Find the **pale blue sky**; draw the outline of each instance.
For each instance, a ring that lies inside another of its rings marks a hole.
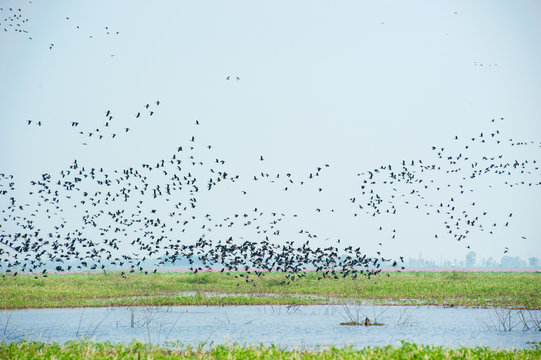
[[[0,1],[0,103],[0,172],[14,174],[20,187],[44,172],[56,174],[76,159],[85,166],[121,169],[162,160],[196,136],[199,156],[210,162],[217,156],[225,160],[228,172],[240,175],[242,181],[235,186],[201,195],[204,211],[224,215],[258,208],[299,214],[299,218],[283,226],[294,234],[301,227],[318,234],[317,245],[340,237],[343,242],[393,256],[464,259],[467,244],[482,257],[501,257],[506,246],[514,257],[541,256],[541,228],[537,222],[541,211],[541,187],[506,187],[502,176],[488,175],[468,185],[475,190],[463,199],[464,205],[475,202],[490,212],[493,222],[502,222],[513,211],[513,223],[490,236],[474,231],[465,245],[443,235],[436,240],[433,233],[442,233],[443,219],[401,204],[400,214],[375,218],[368,215],[353,216],[348,198],[360,195],[358,174],[391,163],[397,169],[403,160],[437,161],[432,145],[460,151],[467,139],[497,129],[507,138],[535,142],[525,147],[483,145],[468,149],[471,159],[503,154],[506,161],[541,160],[541,4],[535,1],[56,1]],[[291,173],[300,178],[325,163],[330,164],[314,186],[325,191],[282,191],[282,185],[261,185],[250,180],[255,173]],[[106,110],[111,110],[119,137],[99,141],[80,136],[77,131],[90,131],[104,124]],[[458,188],[462,178],[439,173],[431,175],[437,184]],[[29,33],[13,32],[10,7],[30,20],[19,26]],[[539,170],[509,179],[540,182]],[[152,117],[146,116],[144,104],[160,101]],[[378,230],[380,224],[401,234],[394,239]],[[440,193],[426,193],[426,201],[440,204]],[[43,122],[41,127],[25,125],[28,119]],[[313,212],[315,208],[336,210],[324,215]],[[250,238],[242,229],[232,235]],[[212,154],[204,151],[206,144],[213,145]],[[506,120],[491,124],[490,119],[502,117]],[[247,189],[250,196],[242,197],[239,189]],[[135,119],[137,112],[145,112],[145,116]],[[119,132],[129,126],[129,134]]]

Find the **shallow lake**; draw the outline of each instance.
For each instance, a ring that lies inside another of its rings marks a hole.
[[[39,309],[0,311],[0,336],[9,342],[25,339],[62,342],[83,338],[99,341],[129,342],[135,339],[156,344],[175,342],[197,345],[201,343],[212,344],[237,342],[241,344],[275,344],[283,347],[316,349],[330,345],[342,346],[351,345],[358,347],[368,346],[399,345],[402,340],[412,342],[453,347],[476,345],[509,348],[531,348],[531,342],[541,342],[541,331],[531,330],[541,321],[541,311],[518,312],[518,310],[450,308],[419,306],[364,306],[313,305],[307,306],[187,306],[159,307]],[[382,326],[345,326],[339,324],[353,317],[363,321],[365,317],[386,324]]]

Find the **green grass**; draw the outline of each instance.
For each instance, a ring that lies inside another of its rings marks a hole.
[[[120,273],[76,274],[53,274],[35,279],[33,275],[3,276],[0,280],[0,309],[55,307],[151,305],[239,305],[336,303],[345,298],[361,299],[380,304],[411,304],[484,307],[500,307],[534,309],[541,309],[541,273],[429,272],[412,272],[392,273],[368,279],[360,278],[318,279],[318,274],[310,272],[303,278],[287,283],[283,273],[268,273],[261,277],[250,275],[248,281],[243,273],[233,273],[229,276],[222,273],[163,273],[149,274],[135,273],[122,277]],[[181,293],[187,291],[194,292],[190,294]]]
[[[330,347],[321,351],[293,350],[287,350],[274,346],[261,346],[220,345],[207,349],[202,347],[178,346],[171,345],[160,347],[137,342],[133,342],[128,345],[79,341],[66,342],[63,346],[56,343],[28,342],[23,341],[18,343],[0,344],[0,358],[5,359],[345,359],[516,359],[541,359],[541,348],[538,344],[534,349],[507,350],[501,349],[493,349],[486,347],[460,348],[454,349],[435,346],[418,345],[404,342],[401,346],[369,347],[358,349],[351,347],[338,348]]]

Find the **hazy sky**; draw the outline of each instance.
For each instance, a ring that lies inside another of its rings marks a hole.
[[[381,250],[387,256],[463,259],[470,246],[479,256],[501,258],[507,246],[511,256],[541,256],[541,172],[535,168],[541,161],[541,5],[538,1],[142,1],[0,1],[0,172],[14,175],[24,203],[29,181],[46,172],[56,175],[75,160],[87,167],[121,170],[170,158],[180,146],[190,146],[192,136],[196,137],[194,156],[210,164],[217,158],[225,160],[224,170],[239,175],[239,181],[218,191],[201,193],[200,214],[211,213],[217,218],[254,210],[285,213],[280,241],[307,239],[297,237],[300,228],[319,235],[311,241],[318,245],[335,244],[337,239],[370,252]],[[411,188],[402,184],[382,185],[387,173],[378,177],[378,193],[399,208],[396,215],[372,216],[355,207],[350,198],[362,199],[362,180],[368,171],[385,164],[399,170],[403,160],[441,165],[442,171],[416,174],[424,183]],[[472,228],[467,240],[459,242],[445,231],[446,216],[434,213],[440,203],[446,204],[461,184],[467,190],[457,201],[457,212],[466,211],[473,217],[487,211],[484,232]],[[470,163],[501,155],[497,164],[529,161],[526,172],[501,175],[491,172],[470,180]],[[453,168],[446,159],[439,159],[432,147],[445,148],[445,155],[468,157],[457,174],[445,172]],[[260,173],[281,174],[280,182],[251,180]],[[286,172],[305,184],[284,191]],[[480,132],[486,137],[498,130],[502,143],[480,143]],[[232,231],[234,236],[257,240],[240,228]],[[103,129],[107,110],[114,116],[109,129]],[[86,134],[102,127],[103,140]],[[306,178],[323,166],[319,176],[311,182]],[[409,202],[407,193],[417,191]],[[422,192],[431,179],[431,188]]]

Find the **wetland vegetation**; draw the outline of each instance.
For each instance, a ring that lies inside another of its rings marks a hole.
[[[305,350],[301,348],[293,350],[288,350],[273,346],[242,346],[237,344],[225,345],[219,345],[208,348],[203,345],[197,346],[188,346],[173,343],[165,346],[156,346],[139,342],[133,342],[129,344],[114,344],[106,342],[71,341],[62,345],[55,343],[31,342],[22,341],[15,343],[0,343],[0,358],[7,359],[107,359],[129,358],[138,359],[309,359],[421,359],[429,358],[436,359],[539,359],[541,355],[541,346],[537,344],[533,345],[531,349],[493,349],[488,347],[458,348],[449,348],[438,346],[420,345],[412,343],[402,342],[401,346],[367,347],[358,349],[353,347],[329,347],[321,351]]]
[[[351,279],[350,277],[327,278],[319,280],[316,272],[307,272],[305,276],[286,283],[284,273],[267,273],[262,276],[249,275],[245,273],[221,273],[217,272],[189,273],[157,273],[153,274],[135,273],[124,274],[113,272],[109,273],[88,273],[50,274],[46,278],[30,274],[14,276],[6,275],[0,278],[0,309],[10,309],[56,307],[74,307],[158,305],[294,305],[340,303],[344,299],[379,304],[422,305],[517,308],[524,309],[541,309],[541,272],[528,273],[457,272],[394,272],[376,277]]]

